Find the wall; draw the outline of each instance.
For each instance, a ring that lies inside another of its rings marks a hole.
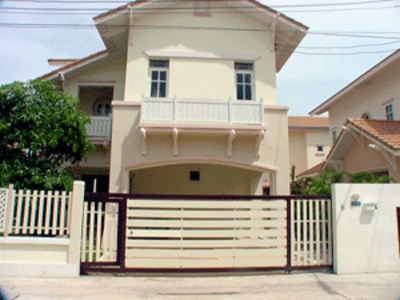
[[[134,172],[134,178],[132,181],[131,193],[138,193],[177,194],[186,194],[190,195],[203,194],[217,194],[246,195],[250,194],[250,184],[252,172],[244,169],[223,166],[203,164],[182,164],[176,165],[150,168],[138,170]],[[196,170],[200,172],[200,181],[194,182],[189,180],[189,171]]]
[[[142,136],[138,128],[140,106],[136,103],[122,101],[113,103],[113,126],[112,133],[113,141],[111,151],[110,178],[110,192],[117,192],[127,191],[128,183],[127,171],[137,169],[144,165],[152,167],[170,161],[171,164],[185,162],[197,163],[195,162],[221,164],[262,172],[271,172],[277,185],[273,186],[273,191],[278,194],[289,194],[289,164],[287,120],[287,108],[280,106],[270,106],[265,108],[265,124],[267,128],[264,138],[261,143],[260,156],[255,155],[255,146],[256,136],[236,135],[233,144],[233,154],[231,158],[226,155],[228,133],[216,134],[211,131],[206,134],[187,134],[183,133],[178,137],[179,151],[177,157],[173,156],[172,124],[169,132],[161,133],[147,133],[147,154],[142,156]]]
[[[332,186],[333,194],[333,204],[334,264],[334,272],[338,274],[364,273],[387,272],[400,272],[400,257],[398,225],[396,217],[396,207],[400,207],[400,184],[336,184]],[[358,200],[361,202],[361,206],[351,206],[352,195],[359,194]],[[377,203],[377,210],[369,211],[365,211],[365,205],[369,203]]]
[[[72,196],[71,204],[69,208],[70,218],[68,224],[68,229],[69,235],[64,237],[42,237],[38,236],[34,237],[11,235],[7,236],[9,225],[5,226],[5,232],[0,238],[0,277],[4,276],[11,277],[28,277],[32,276],[39,277],[78,277],[80,272],[80,256],[82,205],[84,194],[84,183],[79,181],[75,181]],[[14,198],[8,193],[6,209],[6,214],[10,214],[11,216],[6,215],[5,220],[11,220],[14,212],[9,207]],[[27,221],[27,232],[31,232]]]
[[[365,112],[369,112],[371,119],[386,119],[385,110],[384,105],[393,100],[394,106],[394,114],[395,120],[400,120],[400,87],[397,80],[400,61],[386,69],[383,74],[379,74],[373,79],[358,86],[349,92],[344,96],[329,110],[330,126],[331,131],[336,129],[338,134],[342,129],[341,127],[345,122],[348,117],[360,118]]]
[[[268,104],[276,104],[275,53],[269,50],[269,26],[257,21],[245,14],[229,13],[216,13],[213,9],[210,17],[194,17],[191,13],[179,14],[179,18],[173,17],[169,14],[153,14],[149,16],[135,16],[135,25],[130,34],[133,38],[133,43],[128,47],[125,92],[124,101],[140,101],[142,95],[149,96],[149,59],[163,59],[156,55],[154,57],[146,55],[146,51],[151,50],[161,52],[170,58],[168,93],[167,97],[181,97],[215,99],[236,99],[234,62],[238,60],[233,57],[242,57],[239,62],[254,62],[255,94],[255,100],[263,97]],[[224,57],[211,59],[204,57],[204,53],[219,55],[224,53]],[[178,53],[189,54],[196,56],[192,58],[177,57],[173,55]],[[192,11],[192,7],[183,8],[184,5],[192,5],[181,1],[177,10],[188,9]],[[210,2],[212,6],[221,6],[221,4]],[[150,23],[154,28],[147,29]],[[230,30],[225,28],[239,28]],[[262,30],[251,30],[255,28]]]

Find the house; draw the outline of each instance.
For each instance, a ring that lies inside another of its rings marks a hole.
[[[330,149],[332,143],[329,134],[329,119],[325,117],[293,116],[288,116],[289,148],[289,160],[290,166],[294,166],[296,175],[298,175],[307,170],[323,162]]]
[[[353,173],[368,171],[378,175],[387,174],[396,179],[400,179],[398,171],[398,150],[397,140],[400,139],[399,123],[400,117],[400,88],[397,81],[397,75],[400,68],[400,50],[397,50],[317,107],[310,112],[311,115],[318,115],[328,112],[329,116],[331,137],[335,143],[327,157],[327,165],[331,166],[338,170]]]
[[[330,132],[334,142],[342,130],[342,126],[349,117],[356,118],[388,120],[400,120],[400,88],[397,81],[397,77],[400,66],[400,50],[397,50],[357,78],[324,102],[312,110],[309,114],[313,116],[329,113]]]
[[[87,161],[71,168],[76,178],[85,180],[89,190],[151,194],[228,194],[247,195],[262,194],[262,185],[268,182],[272,194],[289,194],[289,163],[287,106],[277,104],[276,76],[306,34],[308,27],[254,0],[213,2],[209,1],[156,1],[138,0],[96,16],[93,21],[107,49],[79,60],[53,61],[67,64],[41,77],[52,81],[65,91],[79,97],[79,108],[91,115],[92,123],[87,129],[97,150]]]

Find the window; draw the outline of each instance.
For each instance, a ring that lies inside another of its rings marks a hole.
[[[366,112],[362,114],[361,118],[367,120],[371,119],[371,116],[369,112]]]
[[[385,106],[386,119],[389,120],[394,120],[394,116],[393,105],[392,103]]]
[[[200,180],[200,171],[198,170],[191,170],[189,173],[189,181],[194,182],[199,182]]]
[[[337,131],[335,130],[333,131],[332,132],[332,137],[333,143],[335,143],[337,138]]]
[[[316,146],[317,152],[318,153],[323,153],[324,151],[324,146],[322,145],[318,145]]]
[[[167,94],[167,81],[169,64],[169,60],[150,60],[150,96],[157,98],[165,98]]]
[[[252,100],[253,98],[253,64],[251,63],[235,63],[236,80],[237,96],[237,100]]]
[[[95,111],[98,116],[108,116],[110,113],[110,102],[106,100],[101,100],[96,104]]]

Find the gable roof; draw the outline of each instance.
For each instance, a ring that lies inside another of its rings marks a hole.
[[[400,49],[399,49],[384,59],[367,71],[353,81],[335,94],[318,106],[308,113],[311,115],[318,115],[322,114],[326,112],[345,95],[362,84],[367,83],[375,77],[384,72],[389,67],[394,63],[400,63]]]
[[[319,163],[318,164],[313,166],[306,170],[305,170],[297,175],[296,174],[296,178],[309,177],[316,176],[323,168],[326,163],[324,160],[323,162]]]
[[[329,128],[329,118],[325,117],[321,117],[301,116],[288,116],[288,125],[289,129],[297,129],[301,130],[301,129],[328,130]]]
[[[275,54],[276,72],[279,72],[305,36],[308,29],[305,25],[276,11],[266,6],[255,0],[225,0],[219,2],[230,8],[240,8],[243,13],[250,15],[267,25],[271,28],[271,36],[273,36],[275,48]],[[110,53],[114,51],[118,48],[118,44],[123,42],[121,35],[122,32],[127,32],[130,25],[130,16],[136,11],[140,12],[139,16],[154,13],[155,9],[164,9],[169,6],[177,3],[181,0],[174,1],[156,0],[139,0],[121,6],[115,9],[110,10],[95,17],[93,19],[106,47]],[[150,9],[151,5],[154,9]],[[136,18],[132,18],[133,22]]]
[[[362,143],[361,147],[378,147],[390,153],[395,156],[400,156],[400,121],[384,120],[370,120],[349,118],[346,122],[342,131],[327,157],[325,161],[343,160],[354,140],[357,140]]]

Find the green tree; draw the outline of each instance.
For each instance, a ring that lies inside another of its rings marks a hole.
[[[34,80],[25,83],[17,82],[0,86],[0,186],[5,186],[11,183],[18,189],[63,189],[70,190],[72,186],[72,177],[70,173],[65,167],[87,158],[87,153],[92,147],[86,133],[85,125],[90,122],[90,118],[83,112],[76,109],[78,100],[70,95],[57,91],[51,82]]]

